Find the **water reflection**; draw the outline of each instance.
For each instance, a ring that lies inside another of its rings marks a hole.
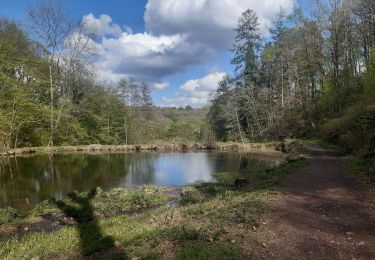
[[[25,209],[45,199],[52,197],[62,199],[69,192],[74,190],[81,191],[86,191],[98,186],[105,190],[109,190],[114,187],[132,187],[145,184],[152,184],[169,187],[182,186],[198,180],[212,181],[212,173],[227,171],[231,172],[253,167],[258,167],[261,162],[275,162],[280,158],[261,157],[249,154],[229,153],[219,153],[189,152],[187,153],[119,153],[97,154],[48,154],[25,157],[0,158],[0,207],[11,206],[21,209]]]

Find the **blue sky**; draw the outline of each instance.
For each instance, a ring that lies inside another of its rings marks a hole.
[[[99,80],[115,83],[120,77],[132,77],[137,80],[149,82],[153,87],[153,99],[156,105],[167,106],[182,106],[191,105],[196,108],[207,104],[211,92],[215,90],[217,83],[225,74],[233,72],[233,67],[230,63],[231,55],[228,51],[233,39],[233,29],[241,12],[248,8],[254,10],[258,13],[260,25],[260,33],[267,38],[267,32],[273,18],[281,7],[287,11],[291,10],[294,0],[234,0],[230,1],[220,0],[128,0],[124,1],[114,0],[93,0],[87,1],[71,0],[57,1],[65,8],[67,15],[76,20],[84,19],[88,23],[95,25],[98,35],[96,42],[99,52],[99,56],[95,60],[95,65],[100,73]],[[12,1],[0,0],[0,16],[24,22],[27,17],[27,6],[40,2],[35,0],[16,0]],[[299,1],[304,9],[308,6],[308,1]]]

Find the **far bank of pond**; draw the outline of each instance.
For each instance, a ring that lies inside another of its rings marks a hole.
[[[125,152],[148,151],[157,151],[161,152],[174,151],[189,151],[204,150],[227,151],[257,152],[266,152],[270,153],[275,152],[276,142],[262,143],[248,143],[228,142],[222,143],[218,142],[213,144],[191,143],[186,144],[182,143],[165,143],[157,144],[135,145],[104,145],[98,144],[74,146],[64,146],[52,147],[48,146],[42,147],[28,147],[5,150],[6,151],[0,151],[0,156],[9,156],[44,153],[69,152]]]

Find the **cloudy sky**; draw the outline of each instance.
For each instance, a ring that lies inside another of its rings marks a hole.
[[[291,10],[294,2],[305,5],[307,1],[289,0],[131,0],[124,1],[108,0],[104,1],[98,0],[83,1],[73,0],[60,1],[65,8],[69,16],[75,19],[84,19],[86,23],[96,26],[98,36],[96,40],[99,55],[95,59],[95,64],[99,72],[100,79],[104,81],[115,82],[123,76],[132,77],[138,80],[149,82],[153,88],[153,97],[155,104],[163,106],[182,106],[191,105],[196,108],[207,104],[211,93],[226,73],[232,73],[233,68],[230,64],[231,55],[228,50],[233,42],[233,30],[241,13],[248,8],[258,12],[261,36],[267,37],[269,28],[280,7],[287,11]],[[26,18],[28,5],[38,2],[37,0],[22,0],[12,1],[0,0],[0,16],[22,21]]]

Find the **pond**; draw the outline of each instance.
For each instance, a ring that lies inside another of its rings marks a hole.
[[[10,206],[18,209],[24,210],[46,199],[50,198],[63,199],[69,191],[86,191],[99,186],[104,190],[110,190],[115,187],[135,187],[146,184],[152,184],[167,187],[178,187],[198,181],[214,181],[213,172],[235,172],[247,168],[256,168],[264,164],[274,164],[282,159],[277,157],[259,154],[212,152],[159,153],[152,152],[148,153],[112,153],[88,154],[78,153],[44,154],[21,157],[0,158],[0,208]]]

